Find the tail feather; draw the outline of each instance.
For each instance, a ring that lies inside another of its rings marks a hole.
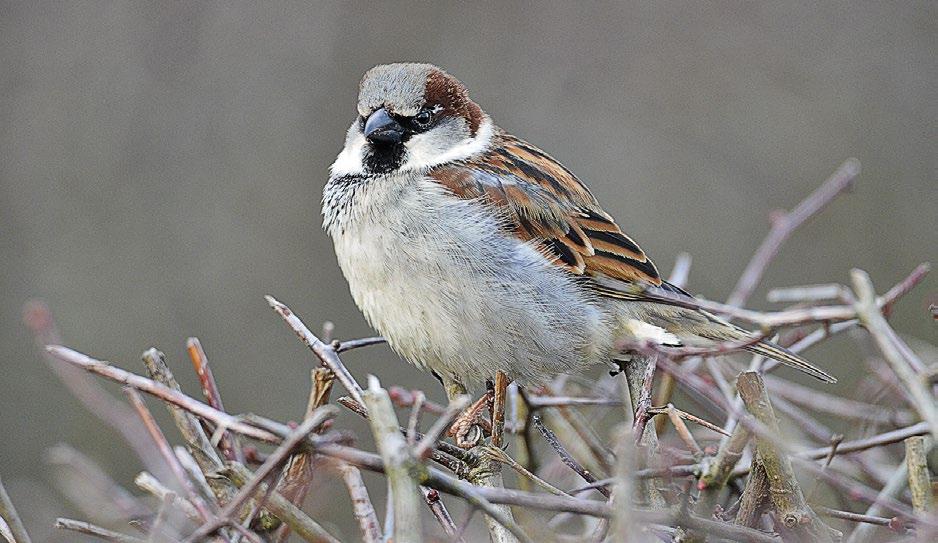
[[[799,370],[816,378],[825,382],[832,383],[836,383],[837,379],[800,356],[785,348],[766,340],[746,348],[750,351],[776,360],[784,364]]]

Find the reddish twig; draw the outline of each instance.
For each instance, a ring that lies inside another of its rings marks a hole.
[[[210,406],[220,411],[225,411],[219,390],[207,357],[198,338],[192,336],[186,341],[187,352],[200,382],[203,394]],[[236,436],[227,432],[223,432],[219,443],[221,450],[227,459],[244,463],[244,454]]]

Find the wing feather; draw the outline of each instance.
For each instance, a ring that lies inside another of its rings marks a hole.
[[[575,175],[540,149],[505,133],[498,133],[489,150],[477,158],[436,168],[428,174],[458,196],[464,198],[481,198],[505,211],[509,229],[523,241],[533,241],[560,266],[572,273],[588,277],[601,277],[628,283],[640,283],[661,286],[662,280],[655,266],[637,243],[624,233],[611,217],[603,210],[590,192]],[[623,298],[623,293],[605,283],[597,292]]]

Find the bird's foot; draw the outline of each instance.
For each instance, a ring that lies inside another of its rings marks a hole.
[[[491,421],[481,415],[484,410],[491,407],[494,395],[491,390],[470,406],[456,418],[448,431],[448,435],[455,439],[457,446],[468,450],[479,444],[486,435],[491,435],[492,426]]]

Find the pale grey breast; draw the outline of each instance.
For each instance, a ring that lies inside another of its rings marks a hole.
[[[598,350],[609,341],[602,313],[592,302],[591,295],[532,246],[502,232],[496,214],[484,208],[484,202],[456,198],[437,183],[418,174],[364,178],[338,178],[330,180],[324,194],[324,224],[335,243],[336,254],[355,301],[370,322],[405,359],[417,365],[451,375],[468,384],[491,378],[497,370],[506,371],[512,377],[528,383],[542,382],[558,373],[575,371],[599,360]]]

